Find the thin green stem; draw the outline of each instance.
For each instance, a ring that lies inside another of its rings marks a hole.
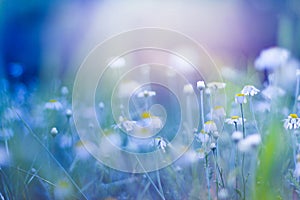
[[[210,190],[210,186],[209,173],[209,168],[208,157],[208,153],[205,157],[205,166],[204,164],[205,169],[206,183],[207,188],[208,192],[208,200],[211,200]]]
[[[243,188],[243,200],[247,199],[246,198],[246,183],[244,173],[244,165],[245,155],[243,152],[242,157],[242,166],[241,170],[242,174]],[[241,103],[240,106],[242,118],[242,124],[243,134],[243,138],[244,140],[246,135],[245,132],[244,116],[243,108],[243,106]]]
[[[213,155],[217,169],[218,170],[222,185],[222,188],[225,188],[225,182],[224,181],[222,172],[220,168],[217,160],[217,156],[215,150],[213,151]]]

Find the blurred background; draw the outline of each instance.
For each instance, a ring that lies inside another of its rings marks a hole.
[[[294,56],[300,57],[300,40],[296,40],[300,35],[300,2],[296,0],[248,0],[238,1],[234,0],[222,1],[215,0],[211,1],[145,1],[98,1],[70,0],[60,1],[54,0],[48,1],[0,0],[0,78],[8,79],[11,84],[20,83],[26,85],[47,85],[52,79],[57,78],[61,81],[73,79],[76,71],[90,50],[99,43],[112,36],[121,32],[140,27],[159,27],[171,29],[181,32],[193,38],[206,48],[219,66],[224,64],[241,68],[246,67],[247,63],[257,57],[262,49],[276,45],[290,49]]]

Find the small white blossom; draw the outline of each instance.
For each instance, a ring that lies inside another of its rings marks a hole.
[[[54,99],[51,99],[50,101],[45,104],[45,108],[49,110],[57,110],[57,111],[62,109],[63,108],[62,104],[58,101]]]
[[[236,143],[240,141],[242,138],[243,140],[243,133],[239,131],[234,131],[236,132],[233,132],[231,136],[232,140]]]
[[[229,196],[228,190],[224,188],[220,189],[220,190],[218,194],[219,199],[227,199]]]
[[[289,128],[289,130],[294,129],[298,129],[300,126],[300,119],[299,119],[297,114],[290,114],[287,119],[284,120],[284,128],[288,130]]]
[[[210,148],[213,152],[216,148],[216,145],[213,141],[210,145]]]
[[[236,94],[235,98],[235,102],[239,104],[243,104],[247,103],[247,100],[244,94]]]
[[[71,109],[67,109],[65,113],[68,119],[69,118],[73,115],[71,114],[73,114]]]
[[[241,92],[243,94],[247,96],[249,95],[252,96],[256,95],[259,91],[260,93],[260,90],[259,90],[255,87],[251,85],[248,85],[244,86],[244,87]]]
[[[261,93],[262,93],[264,97],[270,100],[272,100],[272,99],[284,96],[286,93],[282,88],[275,86],[269,85],[268,87],[264,89]]]
[[[183,92],[187,94],[193,94],[194,92],[193,86],[190,84],[186,84],[183,89]]]
[[[64,96],[68,95],[69,91],[67,87],[65,86],[64,85],[61,89],[61,94]]]
[[[197,84],[197,89],[202,90],[206,89],[205,88],[205,82],[203,81],[198,81]]]
[[[205,122],[205,123],[203,128],[204,132],[209,133],[217,132],[217,127],[214,121],[209,121]]]
[[[243,121],[241,117],[237,116],[233,116],[230,118],[225,119],[225,122],[228,124],[232,124],[233,125],[238,124],[236,125],[241,125]],[[246,121],[245,118],[244,121]]]
[[[58,133],[58,131],[56,127],[53,127],[50,132],[50,133],[54,138]]]
[[[72,184],[69,181],[65,180],[59,180],[56,184],[54,188],[54,191],[53,191],[55,199],[67,199],[71,198],[72,195],[74,191],[73,190]]]
[[[195,133],[195,135],[196,139],[200,141],[201,143],[205,143],[208,142],[209,138],[209,136],[206,132],[205,133],[203,129],[202,131],[199,132],[201,133]]]
[[[238,145],[238,149],[242,152],[247,152],[256,147],[261,143],[261,138],[260,134],[253,134],[248,136],[244,139],[239,141]]]

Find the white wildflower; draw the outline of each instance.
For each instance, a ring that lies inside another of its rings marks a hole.
[[[290,114],[287,119],[284,120],[284,128],[287,129],[291,130],[292,129],[298,129],[300,126],[300,119],[299,119],[297,114]]]
[[[236,143],[240,141],[242,138],[243,140],[243,133],[239,131],[234,131],[236,132],[233,132],[231,136],[232,140]]]
[[[261,138],[260,134],[253,134],[248,136],[244,139],[239,141],[238,145],[238,149],[242,152],[247,152],[256,147],[261,143]]]
[[[50,132],[50,133],[54,138],[58,133],[58,131],[56,127],[53,127]]]
[[[243,121],[241,117],[237,116],[233,116],[230,118],[228,118],[224,121],[228,124],[236,125],[234,124],[238,125],[241,125]],[[244,121],[246,121],[245,118]]]
[[[239,104],[242,104],[247,103],[247,100],[244,94],[236,94],[235,98],[235,102]]]
[[[259,56],[255,61],[255,65],[256,69],[261,70],[267,69],[268,70],[273,70],[284,65],[288,60],[290,57],[290,53],[288,50],[278,47],[272,47],[261,51],[261,52]]]
[[[51,99],[50,101],[45,104],[45,108],[49,110],[61,110],[63,108],[62,104],[58,101],[54,99]]]
[[[137,95],[137,97],[141,98],[145,98],[155,96],[156,94],[156,92],[155,91],[151,91],[146,90],[139,92]]]
[[[217,131],[217,127],[214,121],[209,121],[205,122],[205,123],[203,128],[204,132],[208,133],[212,133]]]
[[[193,94],[194,92],[193,86],[190,84],[186,84],[183,89],[183,92],[187,94]]]
[[[167,142],[163,139],[165,138],[160,137],[156,137],[154,140],[154,144],[155,144],[157,148],[162,149],[165,153],[165,149],[167,146]]]
[[[260,93],[260,90],[259,90],[255,87],[251,85],[248,85],[244,86],[244,87],[241,92],[243,94],[247,96],[249,95],[252,96],[256,95],[259,91]]]
[[[203,81],[198,81],[197,84],[197,89],[201,90],[205,89],[205,82]]]

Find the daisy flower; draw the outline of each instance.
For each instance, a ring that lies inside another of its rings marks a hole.
[[[208,121],[204,123],[204,127],[203,128],[204,132],[208,133],[212,133],[217,131],[217,127],[214,121]]]
[[[239,141],[238,145],[238,149],[242,152],[247,152],[256,147],[261,143],[261,138],[260,134],[256,134],[258,133],[247,136],[245,139]]]
[[[230,118],[228,118],[224,121],[228,124],[229,124],[236,125],[234,124],[241,125],[242,123],[242,118],[238,116],[233,116]],[[245,119],[244,120],[245,122]]]
[[[296,129],[300,127],[300,121],[297,114],[290,114],[287,119],[284,120],[284,128],[287,129],[291,130],[292,129]]]
[[[54,99],[51,99],[50,101],[45,104],[45,108],[49,110],[61,110],[63,108],[62,104],[58,101]]]
[[[205,82],[203,81],[198,81],[197,84],[197,89],[201,90],[205,89]]]
[[[167,145],[166,139],[165,141],[164,138],[163,138],[159,136],[160,137],[156,137],[154,140],[154,144],[155,144],[157,148],[162,149],[165,153],[165,149]]]
[[[185,86],[184,84],[183,92],[187,94],[193,94],[194,92],[193,86],[190,84],[186,84]]]
[[[239,93],[240,94],[236,94],[235,98],[235,102],[239,104],[247,103],[247,98],[246,100],[245,94]]]
[[[248,95],[253,96],[255,95],[259,92],[261,91],[259,90],[255,87],[251,85],[248,85],[244,86],[244,87],[241,92],[243,94],[247,96],[250,96]]]

